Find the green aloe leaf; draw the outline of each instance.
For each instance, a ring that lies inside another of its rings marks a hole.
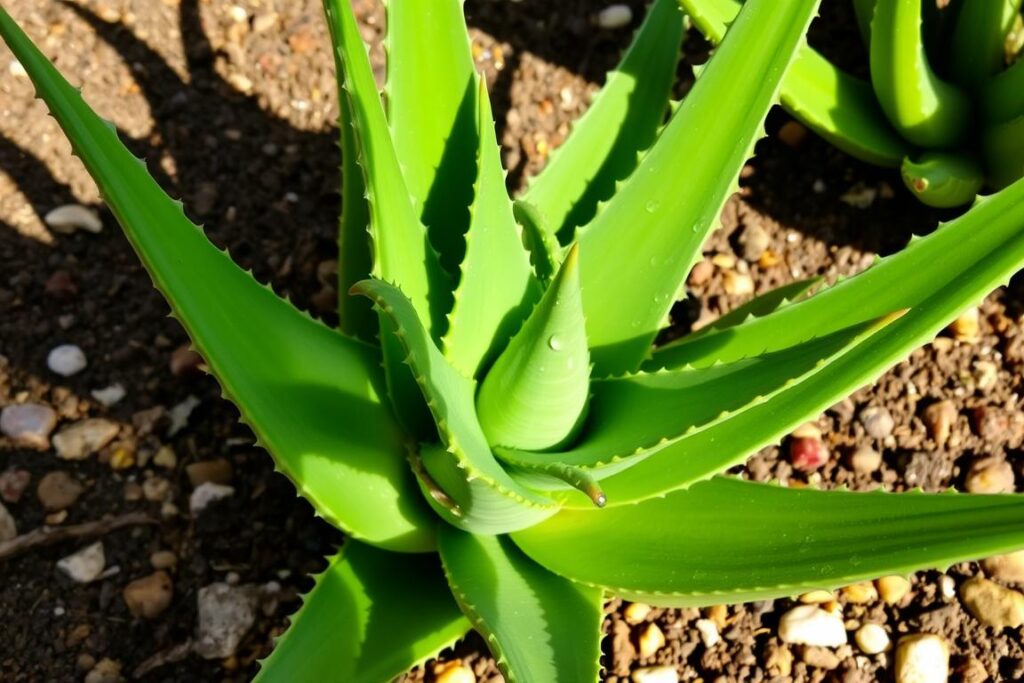
[[[927,152],[916,158],[907,157],[901,166],[901,175],[906,186],[923,203],[933,207],[944,208],[963,206],[974,201],[985,182],[984,172],[980,164],[970,155],[952,152]]]
[[[524,248],[508,194],[489,100],[484,82],[480,79],[476,101],[479,106],[477,127],[480,132],[480,148],[477,153],[478,168],[470,228],[466,236],[466,250],[447,334],[442,341],[446,358],[465,375],[476,378],[482,368],[490,363],[519,327],[540,295],[539,283],[533,275],[528,253]]]
[[[707,235],[715,228],[721,207],[736,185],[738,174],[762,128],[763,119],[776,97],[779,83],[797,49],[818,3],[814,0],[800,0],[782,5],[768,0],[752,0],[746,3],[727,36],[700,78],[632,175],[620,187],[614,202],[605,205],[579,234],[581,275],[588,334],[598,376],[635,370],[649,353],[652,340],[664,322]],[[698,164],[686,164],[693,159],[714,160]],[[761,49],[748,49],[755,40]],[[685,168],[685,182],[678,180]]]
[[[545,169],[530,182],[524,198],[544,216],[549,235],[561,237],[564,243],[570,239],[575,228],[588,223],[595,214],[599,202],[609,199],[615,191],[616,183],[626,178],[637,166],[638,154],[652,145],[666,112],[676,69],[685,22],[677,0],[655,0],[633,42],[616,69],[609,73],[605,83],[564,144],[556,150]]]
[[[837,148],[861,160],[881,166],[897,167],[912,148],[891,126],[880,107],[870,84],[836,67],[814,49],[804,44],[784,77],[780,91],[780,102],[786,109]],[[736,0],[680,0],[694,23],[708,39],[715,43],[721,42],[728,25],[740,11],[741,3]]]
[[[925,49],[922,30],[922,0],[892,0],[877,3],[871,29],[870,61],[872,84],[882,108],[889,120],[906,139],[919,146],[929,148],[954,146],[963,138],[971,122],[971,104],[966,94],[956,86],[939,78],[932,69]]]
[[[553,683],[581,683],[599,680],[602,612],[602,590],[575,583],[550,572],[524,555],[508,537],[476,536],[446,526],[439,531],[439,548],[445,572],[457,601],[473,625],[487,640],[501,672],[509,683],[543,681]]]
[[[323,516],[355,537],[396,550],[423,551],[432,548],[433,525],[428,508],[415,499],[416,487],[403,459],[401,435],[384,403],[377,350],[325,327],[299,311],[240,269],[185,217],[180,204],[169,198],[119,140],[112,125],[97,116],[1,8],[0,33],[28,72],[39,93],[67,135],[154,281],[228,395],[278,464]]]
[[[981,101],[981,114],[987,123],[1005,123],[1019,116],[1024,116],[1024,58],[995,77],[987,81],[980,95]]]
[[[982,149],[985,157],[988,174],[987,178],[989,185],[998,190],[1008,186],[1024,176],[1024,114],[1002,123],[991,125],[982,133]]]
[[[657,500],[599,511],[568,510],[537,526],[514,534],[512,539],[534,560],[553,571],[586,584],[602,587],[626,598],[668,606],[694,606],[775,598],[815,589],[830,589],[883,575],[907,573],[1015,550],[1024,546],[1024,500],[1020,496],[827,491],[796,490],[717,477]]]
[[[480,423],[490,443],[531,450],[542,450],[557,447],[572,437],[581,423],[588,397],[590,368],[581,297],[577,247],[572,247],[559,272],[526,322],[499,357],[483,381],[477,401]]]
[[[950,54],[949,67],[953,80],[970,90],[976,89],[1005,66],[1005,40],[1015,18],[1019,16],[1021,0],[973,0],[964,3],[957,14],[949,47]]]
[[[877,0],[853,0],[852,2],[857,22],[858,28],[865,45],[870,45],[871,23],[873,16],[875,5]]]
[[[469,206],[476,174],[478,138],[475,74],[461,0],[386,0],[387,28],[386,42],[387,64],[387,110],[394,147],[417,214],[428,230],[433,244],[440,252],[442,264],[451,275],[457,274],[464,250],[463,236],[469,225]]]
[[[291,619],[291,624],[262,665],[256,680],[265,683],[301,681],[344,681],[348,683],[378,683],[392,679],[451,645],[468,631],[470,626],[453,599],[436,554],[402,558],[350,540],[317,578],[315,587],[304,597],[302,607]]]
[[[368,280],[357,284],[352,291],[370,297],[393,327],[395,336],[405,351],[409,365],[432,413],[444,448],[425,446],[414,459],[414,467],[428,500],[437,512],[452,524],[476,533],[501,533],[531,524],[554,513],[558,507],[550,499],[519,484],[495,460],[476,415],[474,400],[476,382],[458,372],[443,356],[420,323],[410,302],[397,287],[378,280]],[[436,488],[455,505],[445,503]]]

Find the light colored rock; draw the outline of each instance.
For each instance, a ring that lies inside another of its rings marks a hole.
[[[962,313],[959,317],[950,324],[948,328],[955,340],[966,342],[976,342],[980,337],[980,316],[977,308],[970,308]]]
[[[211,482],[217,484],[227,485],[231,482],[233,475],[233,468],[230,462],[223,458],[217,458],[212,460],[195,462],[191,463],[184,468],[192,486],[197,487],[205,483]]]
[[[87,365],[87,359],[81,348],[72,344],[65,344],[52,348],[47,357],[47,366],[52,372],[65,377],[69,377],[78,373],[85,369]]]
[[[745,225],[738,239],[739,244],[742,248],[742,255],[745,260],[750,262],[754,262],[758,261],[770,245],[770,236],[758,222],[752,222]]]
[[[985,624],[999,629],[1007,627],[1016,628],[1024,623],[1024,594],[981,577],[974,577],[963,584],[960,589],[960,596],[968,611],[977,619]]]
[[[650,605],[640,602],[635,602],[628,605],[625,609],[623,615],[626,622],[633,625],[638,624],[644,621],[651,610]]]
[[[102,542],[95,542],[70,555],[63,558],[57,562],[57,568],[63,573],[74,581],[80,583],[88,583],[100,577],[105,567],[105,554]]]
[[[123,590],[123,598],[129,610],[133,616],[148,619],[154,619],[166,610],[170,604],[173,596],[173,586],[170,576],[164,571],[160,570],[131,582]]]
[[[114,405],[124,398],[126,394],[125,388],[118,382],[107,387],[90,391],[92,397],[103,405],[107,407]]]
[[[850,461],[850,465],[854,471],[863,474],[871,474],[878,470],[882,462],[882,455],[874,449],[868,446],[864,446],[853,452],[849,457]]]
[[[939,592],[942,598],[947,601],[952,600],[956,595],[956,581],[950,576],[943,573],[938,580]]]
[[[108,658],[104,658],[94,665],[84,679],[84,683],[120,683],[124,680],[121,674],[122,664],[115,660]]]
[[[883,439],[891,435],[895,425],[894,420],[889,410],[884,407],[876,406],[870,406],[861,411],[859,416],[859,420],[868,436],[877,439]]]
[[[723,273],[723,287],[728,294],[735,296],[748,296],[753,294],[755,290],[754,284],[750,275],[731,270],[725,270]]]
[[[208,659],[220,659],[233,655],[242,639],[252,626],[257,616],[258,595],[256,587],[250,584],[234,586],[221,582],[209,585],[200,589],[197,596],[198,612],[198,621],[194,651],[201,656]]]
[[[634,670],[631,675],[631,679],[633,683],[678,683],[679,679],[678,674],[675,668],[670,666],[658,666],[656,667],[644,667]]]
[[[806,604],[823,604],[832,602],[836,599],[834,595],[831,591],[821,590],[813,590],[799,596],[799,602]]]
[[[884,627],[878,624],[870,623],[862,625],[855,633],[855,641],[862,652],[869,655],[874,655],[884,652],[890,648],[891,644],[889,636]]]
[[[975,464],[971,469],[966,478],[965,485],[966,490],[971,493],[989,494],[1002,493],[1012,493],[1015,489],[1015,479],[1012,466],[1006,461],[994,461],[990,459],[986,459]]]
[[[665,645],[666,641],[664,634],[658,625],[654,623],[650,623],[639,635],[637,639],[638,645],[638,650],[640,658],[646,658],[651,657],[659,651]]]
[[[791,609],[781,617],[779,625],[779,637],[783,642],[824,647],[837,647],[847,642],[847,635],[842,617],[824,610],[814,605],[801,605]]]
[[[911,586],[910,582],[907,578],[895,575],[878,578],[875,583],[878,593],[881,598],[886,604],[893,605],[901,601],[905,595],[909,593]]]
[[[192,515],[196,516],[210,504],[216,501],[232,496],[235,491],[233,487],[210,482],[206,482],[197,487],[192,493],[190,497],[189,506]]]
[[[53,443],[59,457],[66,460],[82,460],[97,452],[112,441],[118,433],[119,429],[118,425],[112,421],[101,418],[89,418],[75,423],[59,431],[53,438]]]
[[[162,550],[154,552],[150,556],[150,563],[153,568],[159,570],[164,569],[168,569],[175,566],[178,562],[178,558],[174,552],[167,550]]]
[[[200,403],[200,401],[197,397],[190,395],[186,399],[172,407],[168,414],[170,419],[170,425],[167,432],[168,436],[174,436],[187,426],[188,420],[191,414]]]
[[[153,458],[153,463],[166,469],[173,469],[177,464],[177,458],[173,449],[167,445],[162,445],[157,451]]]
[[[64,471],[52,471],[43,476],[38,485],[36,491],[39,501],[47,511],[57,511],[66,509],[75,503],[84,491],[85,487],[68,473]]]
[[[622,28],[629,25],[632,21],[633,15],[632,9],[627,5],[623,4],[614,4],[606,7],[597,13],[596,22],[601,29],[615,29]]]
[[[472,670],[460,660],[455,660],[434,665],[433,671],[435,683],[476,683],[476,677]]]
[[[8,541],[14,538],[18,535],[16,523],[13,517],[4,505],[0,502],[0,543]]]
[[[902,637],[897,644],[895,660],[895,683],[946,683],[949,675],[949,647],[942,637],[931,634],[916,634]]]
[[[5,406],[0,413],[0,432],[11,439],[18,445],[43,450],[47,449],[50,445],[49,437],[57,422],[57,414],[53,409],[46,405],[35,403],[24,403]]]
[[[853,584],[842,589],[842,593],[848,603],[855,604],[869,604],[875,602],[878,598],[878,593],[873,583],[869,582],[862,582],[864,583]]]
[[[808,665],[817,668],[827,670],[834,670],[839,666],[840,660],[838,656],[830,650],[825,648],[812,646],[804,648],[801,654],[802,661]]]
[[[102,231],[103,225],[97,213],[89,208],[76,204],[68,204],[56,208],[48,212],[44,217],[44,221],[48,227],[61,234],[71,234],[78,230],[83,230],[93,233],[98,233]]]
[[[950,436],[952,428],[957,419],[958,412],[954,403],[948,400],[944,400],[927,406],[923,411],[922,418],[930,435],[939,446],[944,445]]]
[[[1000,580],[1012,583],[1024,583],[1024,550],[988,558],[981,562],[981,566],[988,575]]]
[[[143,481],[142,486],[143,494],[147,501],[154,502],[162,502],[167,499],[171,491],[171,484],[167,479],[160,477],[152,477]]]
[[[717,626],[714,621],[707,619],[699,619],[695,622],[695,626],[699,633],[701,640],[706,648],[712,647],[722,640]]]

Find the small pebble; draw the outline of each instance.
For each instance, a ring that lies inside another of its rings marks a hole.
[[[0,413],[0,432],[14,441],[17,445],[36,449],[45,450],[50,446],[50,435],[57,423],[57,414],[53,409],[46,405],[35,403],[24,403],[5,406]]]
[[[972,343],[978,341],[980,337],[980,318],[978,308],[970,308],[962,313],[959,317],[950,324],[948,328],[954,339],[964,342]]]
[[[808,131],[806,127],[797,121],[793,120],[788,120],[779,128],[778,135],[779,140],[788,146],[795,149],[800,147],[806,139],[808,135]]]
[[[606,7],[597,14],[596,23],[600,28],[609,30],[621,28],[627,26],[632,22],[633,16],[632,10],[628,5],[622,4],[614,4]]]
[[[789,458],[794,469],[804,472],[811,472],[820,468],[829,460],[828,450],[821,440],[813,437],[792,438],[789,445]]]
[[[958,415],[957,409],[953,402],[948,400],[943,400],[926,407],[921,415],[929,434],[937,444],[942,447],[946,443],[951,433],[952,427],[955,423]]]
[[[802,661],[808,665],[817,668],[827,670],[834,670],[839,666],[840,660],[835,653],[825,648],[812,646],[804,648],[801,654]]]
[[[129,610],[133,616],[148,619],[154,619],[164,612],[170,604],[173,596],[173,585],[170,577],[165,571],[159,570],[152,574],[132,581],[123,589],[122,596]]]
[[[89,672],[84,679],[84,683],[120,683],[124,680],[121,674],[122,666],[120,662],[108,658],[104,658],[99,661]]]
[[[723,287],[727,294],[735,296],[748,296],[754,293],[755,290],[753,281],[750,275],[731,270],[725,270],[723,273]]]
[[[650,605],[640,602],[635,602],[628,605],[623,612],[623,616],[626,622],[634,625],[643,622],[651,611]]]
[[[16,523],[13,517],[4,505],[0,502],[0,543],[8,542],[18,535]]]
[[[158,466],[168,469],[172,469],[176,467],[177,463],[177,458],[173,449],[167,445],[162,445],[157,451],[153,458],[153,462]]]
[[[63,269],[58,269],[51,274],[44,284],[44,290],[47,295],[58,300],[69,300],[74,298],[79,292],[78,286],[70,272]]]
[[[151,554],[149,559],[151,565],[154,569],[161,570],[172,568],[177,565],[178,559],[175,553],[169,550],[160,550]]]
[[[50,512],[67,509],[76,502],[84,491],[85,487],[68,473],[64,471],[52,471],[43,476],[38,485],[36,491],[38,499],[45,509]]]
[[[966,478],[965,487],[968,492],[983,494],[1012,493],[1015,489],[1015,480],[1012,466],[1007,461],[986,459],[972,465],[971,469]]]
[[[870,208],[874,203],[877,197],[878,193],[877,189],[866,185],[862,182],[858,182],[839,197],[840,201],[855,208],[862,209]]]
[[[196,516],[213,502],[232,496],[235,492],[234,487],[208,482],[200,485],[191,493],[189,504],[189,509],[193,516]]]
[[[125,397],[126,391],[122,384],[117,383],[104,388],[92,390],[90,393],[93,398],[106,407],[113,406]]]
[[[939,592],[942,598],[947,601],[952,600],[956,595],[956,584],[954,578],[946,574],[942,574],[939,578],[938,582],[939,586]]]
[[[860,650],[866,654],[873,655],[884,652],[890,648],[891,642],[888,634],[884,627],[880,625],[872,623],[868,623],[861,626],[855,633],[855,640]]]
[[[870,406],[861,411],[859,418],[860,422],[869,436],[876,439],[884,439],[892,434],[894,427],[894,420],[889,410],[883,407],[877,406]]]
[[[695,622],[695,626],[699,633],[701,640],[706,648],[712,647],[722,640],[717,626],[714,621],[707,619],[699,619]]]
[[[978,389],[984,391],[991,389],[996,383],[998,379],[998,367],[994,362],[978,360],[973,365],[974,371],[973,375]]]
[[[1024,583],[1024,550],[991,557],[982,560],[981,565],[985,572],[994,578],[1011,583]]]
[[[639,655],[641,659],[651,657],[659,651],[665,645],[666,641],[664,634],[658,625],[654,623],[650,623],[640,634],[637,639]]]
[[[688,281],[691,286],[700,286],[706,284],[710,279],[714,271],[714,266],[709,260],[702,260],[694,265],[688,277]]]
[[[742,249],[742,257],[747,261],[754,262],[758,261],[770,245],[770,238],[768,234],[759,223],[748,223],[744,228],[738,239],[738,241]]]
[[[47,526],[57,526],[61,524],[66,520],[68,513],[66,509],[48,514],[43,518]]]
[[[8,503],[17,503],[21,498],[31,479],[31,475],[27,470],[21,469],[8,469],[0,474],[0,499]]]
[[[1001,629],[1007,627],[1016,628],[1024,623],[1024,594],[981,577],[974,577],[963,584],[960,589],[960,596],[968,611],[977,619],[986,625]]]
[[[56,208],[48,212],[43,218],[48,227],[61,234],[71,234],[78,230],[84,230],[91,233],[100,233],[103,226],[98,214],[93,210],[77,204],[68,204]]]
[[[231,5],[228,10],[228,15],[231,21],[238,23],[244,22],[248,20],[248,13],[246,9],[239,5]]]
[[[233,469],[231,463],[223,458],[217,458],[212,460],[195,462],[186,466],[185,470],[190,482],[193,487],[197,487],[205,483],[211,482],[217,484],[229,484],[233,477]]]
[[[875,583],[878,593],[882,600],[885,604],[893,605],[899,602],[909,593],[911,586],[910,581],[904,577],[894,575],[878,578]]]
[[[864,582],[853,584],[842,589],[842,593],[848,603],[853,604],[869,604],[875,602],[878,598],[878,592],[873,583],[869,582]]]
[[[949,675],[949,647],[941,636],[930,634],[916,634],[902,637],[897,644],[895,659],[895,683],[946,683]]]
[[[726,605],[719,604],[708,607],[705,611],[705,616],[712,621],[721,629],[727,625],[728,621],[728,609]]]
[[[634,670],[631,675],[631,679],[633,683],[678,683],[679,679],[678,674],[675,668],[670,666],[658,666],[656,667],[644,667]]]
[[[256,621],[258,596],[255,586],[251,585],[234,586],[221,582],[200,588],[197,595],[198,621],[194,651],[205,659],[221,659],[233,655],[245,635]]]
[[[459,660],[454,660],[447,662],[434,664],[433,671],[435,683],[476,683],[476,677],[472,670]]]
[[[199,353],[192,349],[190,345],[183,345],[175,350],[171,355],[169,363],[169,367],[172,374],[176,377],[183,377],[195,374],[200,374],[200,370],[203,360]]]
[[[87,365],[87,360],[85,354],[78,346],[71,344],[65,344],[53,348],[48,355],[47,360],[47,365],[49,369],[55,373],[65,377],[69,377],[82,371]]]
[[[856,472],[862,474],[871,474],[877,471],[880,467],[882,463],[882,455],[874,449],[868,446],[863,446],[852,453],[849,458],[851,468]]]
[[[70,555],[63,558],[57,562],[57,569],[77,583],[88,583],[100,577],[105,567],[105,554],[102,542],[95,542]]]
[[[782,616],[779,623],[779,637],[783,642],[824,647],[837,647],[847,642],[847,635],[843,620],[840,615],[828,612],[814,605],[801,605],[791,609]]]
[[[799,596],[799,601],[804,604],[823,604],[832,602],[836,599],[834,595],[831,591],[821,590],[815,590],[803,594]]]
[[[160,477],[152,477],[143,481],[142,486],[143,494],[147,501],[154,502],[162,502],[167,499],[171,491],[171,483],[167,479]]]
[[[58,458],[68,460],[82,460],[97,452],[112,441],[119,431],[119,426],[114,422],[101,418],[89,418],[75,423],[59,431],[53,438],[53,444],[57,451]]]
[[[173,406],[169,412],[170,424],[167,432],[168,436],[174,436],[186,426],[189,418],[194,409],[201,403],[197,397],[190,395],[183,401]]]

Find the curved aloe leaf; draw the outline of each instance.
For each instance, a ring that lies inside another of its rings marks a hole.
[[[799,0],[782,5],[764,0],[751,0],[745,6],[709,65],[630,178],[618,190],[615,201],[603,207],[579,235],[581,276],[588,335],[598,376],[635,370],[649,353],[652,340],[664,322],[707,235],[715,228],[721,207],[735,187],[738,174],[762,128],[763,119],[775,99],[780,82],[817,7],[817,0]],[[713,159],[717,162],[688,167],[684,184],[676,182],[680,165],[694,159]],[[757,41],[761,49],[749,50],[750,41]]]
[[[554,449],[572,437],[581,423],[588,397],[590,368],[580,288],[577,248],[572,247],[559,272],[526,322],[499,357],[483,381],[477,401],[477,410],[482,428],[492,444],[534,450]]]
[[[476,415],[474,403],[475,381],[462,375],[446,361],[420,324],[411,303],[398,288],[378,280],[368,280],[357,284],[352,291],[372,298],[382,315],[388,319],[407,356],[407,361],[432,413],[444,448],[422,448],[414,466],[426,491],[428,500],[439,514],[454,525],[476,533],[501,533],[531,524],[554,513],[558,509],[553,501],[524,487],[510,477],[494,458]],[[456,507],[440,503],[431,490],[435,482]],[[420,463],[433,481],[424,481]],[[490,495],[487,500],[479,500],[480,495]]]
[[[748,301],[723,315],[706,326],[680,339],[680,342],[688,342],[710,333],[723,330],[742,323],[753,318],[762,317],[779,309],[787,306],[806,297],[810,291],[822,282],[823,278],[818,276],[791,282],[768,291]]]
[[[880,108],[870,83],[855,77],[836,67],[815,50],[804,44],[784,77],[780,90],[780,102],[786,109],[833,145],[854,157],[873,164],[897,168],[902,160],[913,149],[893,128]],[[728,25],[738,14],[741,4],[735,0],[680,0],[695,24],[708,39],[716,43],[721,41]]]
[[[872,84],[882,108],[889,120],[906,139],[921,147],[938,148],[953,146],[963,138],[971,121],[971,105],[965,93],[956,86],[941,79],[934,73],[925,50],[922,31],[922,0],[892,0],[877,3],[871,29],[870,59]]]
[[[446,575],[458,603],[475,628],[486,638],[500,670],[509,683],[541,681],[553,683],[580,683],[599,680],[602,612],[602,590],[575,583],[550,572],[524,555],[508,537],[475,536],[447,526],[439,531],[439,548]]]
[[[981,113],[987,123],[1004,123],[1024,114],[1024,58],[995,77],[987,81],[980,94],[981,102]]]
[[[383,399],[376,350],[317,323],[250,277],[205,238],[204,233],[185,218],[179,203],[170,199],[121,143],[111,123],[99,119],[1,8],[0,33],[23,65],[92,176],[152,278],[230,398],[281,468],[324,517],[353,535],[374,544],[400,550],[422,551],[432,548],[433,525],[428,509],[409,494],[417,490],[402,458],[401,435]]]
[[[963,206],[974,201],[985,182],[984,172],[979,163],[971,157],[964,154],[941,152],[928,152],[915,159],[906,158],[901,167],[901,175],[906,186],[924,204],[935,207],[944,208]]]
[[[599,203],[611,197],[615,190],[615,184],[628,176],[637,165],[638,154],[652,144],[667,109],[684,29],[684,16],[680,10],[678,0],[655,0],[631,46],[614,72],[608,74],[605,84],[563,145],[555,151],[545,169],[531,181],[523,198],[544,215],[549,235],[561,237],[564,243],[570,239],[575,228],[590,222]]]
[[[796,490],[717,477],[657,500],[600,511],[565,511],[538,526],[513,534],[514,541],[535,561],[564,576],[586,584],[603,587],[620,596],[667,606],[694,606],[775,598],[815,589],[829,589],[890,574],[908,573],[926,566],[943,569],[953,563],[1015,550],[1024,546],[1024,500],[1020,496],[827,491]]]
[[[957,15],[949,46],[949,69],[953,79],[967,89],[976,89],[1005,65],[1005,42],[1006,36],[1019,12],[1021,0],[974,0],[964,2]]]
[[[464,251],[463,236],[469,225],[469,207],[476,170],[478,140],[475,74],[461,0],[387,0],[387,83],[386,90],[387,110],[394,147],[417,214],[429,232],[431,240],[440,253],[442,265],[455,276]]]
[[[304,597],[302,607],[291,619],[291,624],[262,665],[256,680],[265,683],[301,681],[344,681],[348,683],[378,683],[392,679],[452,644],[469,630],[470,626],[453,599],[435,555],[402,558],[350,540],[317,579],[313,590]]]
[[[478,169],[470,227],[466,237],[466,251],[447,333],[442,342],[445,356],[464,376],[477,377],[482,368],[490,363],[519,327],[540,295],[539,283],[533,275],[528,254],[524,248],[505,184],[505,174],[501,164],[500,151],[494,135],[494,122],[484,81],[480,79],[476,100],[479,106],[477,127],[480,132],[480,148],[477,154]]]
[[[1024,177],[1024,114],[1008,121],[990,126],[982,133],[982,149],[985,157],[988,174],[987,180],[994,189],[1001,189],[1023,177]]]

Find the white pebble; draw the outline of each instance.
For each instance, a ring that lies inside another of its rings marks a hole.
[[[196,397],[190,394],[186,399],[172,407],[169,413],[171,423],[167,432],[168,436],[173,436],[182,430],[187,424],[189,418],[194,409],[200,404],[200,400]]]
[[[255,622],[258,598],[255,585],[231,586],[225,583],[215,583],[199,589],[197,597],[198,619],[194,652],[207,659],[221,659],[233,655],[245,635]]]
[[[718,628],[714,621],[707,619],[697,619],[695,626],[705,647],[710,648],[717,644],[721,639]]]
[[[238,5],[234,5],[229,8],[228,13],[229,17],[233,22],[238,23],[244,22],[248,20],[248,13],[246,9]]]
[[[890,639],[884,627],[873,623],[868,623],[861,626],[855,633],[855,639],[858,646],[864,654],[873,655],[878,654],[887,650],[890,646]]]
[[[17,60],[12,60],[8,67],[8,71],[11,76],[20,78],[27,77],[27,72],[21,62]]]
[[[674,667],[666,666],[658,666],[656,667],[645,667],[634,670],[632,674],[632,679],[633,683],[678,683],[679,679],[678,674]]]
[[[190,510],[193,516],[197,515],[210,504],[216,501],[232,496],[234,493],[234,488],[230,486],[218,484],[211,482],[205,482],[197,487],[192,493],[190,499]]]
[[[85,354],[78,346],[71,344],[64,344],[56,347],[49,352],[47,359],[47,364],[50,370],[57,374],[66,377],[72,376],[83,370],[87,365],[87,360]]]
[[[105,567],[105,555],[102,542],[96,542],[70,555],[63,558],[57,562],[57,568],[71,579],[78,583],[88,583],[95,580],[101,576]]]
[[[53,209],[44,216],[44,222],[52,229],[59,233],[70,234],[80,229],[93,233],[100,233],[102,229],[102,223],[96,212],[78,204],[68,204]]]
[[[104,406],[109,407],[117,403],[125,397],[126,393],[126,389],[119,382],[104,388],[92,390],[91,395]]]
[[[895,661],[895,683],[947,683],[949,672],[949,649],[944,639],[939,636],[931,634],[916,634],[901,638],[897,646]]]
[[[783,642],[824,647],[836,647],[847,643],[847,635],[841,615],[830,613],[814,605],[801,605],[791,609],[782,616],[779,625],[779,637]]]
[[[607,7],[600,11],[597,16],[597,25],[603,29],[616,29],[624,27],[628,25],[632,22],[633,16],[632,10],[628,5],[622,4],[615,4]]]

